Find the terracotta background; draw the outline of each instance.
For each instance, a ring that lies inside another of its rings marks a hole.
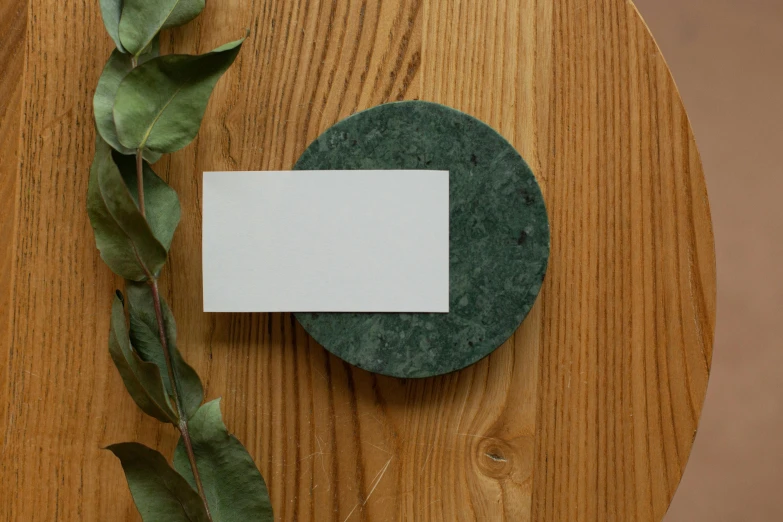
[[[780,157],[783,150],[783,0],[635,0],[671,67],[691,119],[704,164],[715,227],[718,279],[718,315],[712,374],[699,432],[684,477],[665,522],[783,521],[783,342],[783,162]]]

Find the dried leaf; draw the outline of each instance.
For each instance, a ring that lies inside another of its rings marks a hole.
[[[159,367],[153,363],[144,361],[132,347],[130,343],[121,296],[119,292],[113,301],[111,317],[111,329],[109,339],[109,348],[110,354],[118,370],[129,393],[139,407],[147,414],[163,422],[168,422],[177,425],[177,417],[168,399],[164,386]]]
[[[130,335],[133,346],[137,349],[144,360],[156,364],[159,368],[168,394],[172,395],[172,387],[160,339],[151,288],[146,284],[128,282],[127,287],[130,315]],[[194,416],[203,400],[203,388],[199,377],[193,368],[186,363],[176,346],[176,326],[174,318],[167,304],[161,298],[161,304],[164,321],[166,337],[178,392],[187,418]]]
[[[119,23],[119,37],[124,48],[134,56],[138,56],[150,43],[161,30],[185,24],[200,14],[205,5],[205,0],[124,0],[121,17]]]
[[[200,476],[214,522],[237,522],[251,520],[261,522],[272,522],[274,518],[267,488],[263,478],[249,454],[240,442],[234,436],[229,434],[222,420],[219,399],[202,406],[189,422],[190,435]],[[194,488],[194,480],[184,443],[181,439],[175,451],[174,466],[188,481]]]
[[[111,148],[98,136],[96,142],[96,151],[90,174],[87,198],[88,213],[93,228],[97,246],[104,261],[115,273],[126,279],[137,281],[143,281],[157,276],[166,261],[167,253],[166,249],[156,237],[147,222],[141,214],[112,157]]]
[[[170,248],[172,239],[180,220],[181,208],[176,191],[162,180],[154,171],[147,162],[143,163],[143,172],[146,218],[153,233],[168,252]],[[113,158],[134,201],[138,206],[138,190],[135,158],[114,153]]]
[[[98,82],[93,100],[93,105],[97,129],[102,137],[114,150],[126,155],[136,155],[136,150],[123,146],[119,141],[114,120],[113,111],[114,103],[117,91],[122,81],[133,68],[131,57],[116,49],[111,55]],[[157,37],[148,52],[141,56],[140,64],[152,58],[159,56],[159,48]],[[160,154],[145,149],[144,158],[152,164],[160,159]]]
[[[197,492],[190,486],[182,476],[169,466],[166,460],[159,452],[137,443],[122,443],[106,447],[120,460],[136,506],[144,522],[209,522],[203,503]]]
[[[120,143],[125,147],[132,149],[146,148],[155,152],[166,153],[174,152],[188,145],[197,135],[211,94],[217,82],[238,55],[243,39],[223,46],[209,53],[200,56],[180,55],[170,55],[158,57],[136,68],[125,77],[117,92],[114,108],[114,117]]]
[[[101,12],[105,27],[107,31],[115,43],[117,48],[121,52],[125,52],[124,48],[121,43],[119,35],[119,26],[122,10],[123,0],[100,0]]]

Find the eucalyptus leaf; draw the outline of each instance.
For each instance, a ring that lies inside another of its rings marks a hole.
[[[153,58],[160,56],[160,35],[156,35],[150,43],[144,50],[138,58],[137,65],[143,64]]]
[[[122,82],[117,92],[114,107],[114,118],[120,143],[125,147],[132,149],[146,148],[156,152],[165,153],[175,152],[189,144],[197,135],[211,94],[217,82],[236,57],[244,40],[239,40],[220,47],[209,53],[197,56],[183,55],[167,55],[153,59],[131,71]]]
[[[218,399],[202,406],[189,422],[190,435],[200,476],[214,522],[234,522],[247,521],[272,522],[274,518],[266,484],[255,464],[243,445],[233,436],[229,434],[223,422]],[[195,488],[195,483],[183,441],[180,439],[174,454],[174,466]]]
[[[159,367],[154,363],[144,361],[132,347],[130,343],[121,296],[118,291],[112,306],[111,321],[111,329],[109,339],[109,348],[110,354],[118,370],[129,393],[141,410],[147,414],[163,422],[168,422],[177,425],[177,417],[172,408],[167,396]]]
[[[195,19],[203,10],[205,6],[205,0],[179,0],[163,26],[163,29],[171,28],[183,25]]]
[[[148,163],[143,162],[143,172],[146,218],[149,225],[154,235],[167,251],[170,249],[172,239],[180,220],[181,208],[176,191],[162,180],[154,171]],[[136,169],[136,158],[114,153],[113,158],[134,201],[138,206],[138,189]]]
[[[209,518],[199,495],[180,474],[170,467],[166,460],[159,452],[137,443],[121,443],[107,447],[121,462],[135,504],[144,522],[209,522]]]
[[[111,55],[98,82],[93,100],[93,105],[97,129],[104,140],[115,150],[122,154],[129,155],[135,155],[137,150],[123,146],[119,141],[113,114],[114,101],[120,84],[127,74],[133,69],[132,58],[116,49]],[[159,45],[157,37],[148,51],[142,55],[140,62],[143,63],[152,58],[159,56]],[[153,164],[160,159],[160,154],[145,149],[143,156],[148,161]]]
[[[130,337],[134,347],[138,350],[142,358],[157,365],[160,369],[164,384],[169,395],[172,395],[172,387],[160,339],[157,318],[155,313],[152,292],[148,284],[128,282],[126,288],[130,313]],[[176,326],[174,318],[167,304],[161,298],[161,305],[167,342],[177,388],[186,418],[193,417],[203,400],[203,388],[199,377],[193,368],[186,363],[176,346]]]
[[[94,232],[96,243],[102,258],[115,273],[126,279],[137,281],[143,281],[157,276],[166,261],[167,253],[165,246],[157,239],[139,210],[112,157],[111,148],[97,135],[95,157],[91,168],[87,199],[88,212]]]
[[[122,10],[123,0],[100,0],[101,12],[105,27],[107,31],[115,43],[116,47],[120,52],[124,52],[125,50],[120,41],[119,26]]]
[[[123,46],[134,56],[138,56],[161,30],[185,24],[199,15],[204,8],[205,0],[124,0],[121,17],[119,23],[119,37]]]
[[[104,140],[113,148],[123,154],[135,154],[135,150],[125,147],[120,144],[116,134],[116,128],[113,117],[113,108],[116,92],[122,80],[133,68],[131,57],[115,49],[111,55],[104,69],[98,82],[93,100],[93,105],[97,129]]]

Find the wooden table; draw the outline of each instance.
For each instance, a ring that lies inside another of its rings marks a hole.
[[[157,171],[179,191],[184,212],[163,286],[178,319],[182,351],[203,376],[209,398],[221,396],[229,427],[244,441],[268,481],[278,520],[292,521],[598,521],[661,520],[686,465],[707,387],[715,321],[715,263],[709,210],[701,164],[685,111],[663,58],[633,5],[623,0],[226,0],[209,3],[200,20],[163,38],[164,51],[204,51],[252,29],[238,62],[218,86],[196,143],[158,164]],[[552,225],[552,259],[541,297],[521,329],[491,357],[460,373],[420,381],[383,378],[350,367],[316,345],[288,314],[205,314],[201,312],[200,173],[205,170],[288,169],[310,141],[342,117],[386,101],[417,98],[449,104],[496,127],[529,160],[544,189]],[[0,519],[15,521],[103,521],[138,520],[119,465],[101,446],[134,439],[170,452],[176,440],[174,431],[140,414],[127,395],[107,353],[109,308],[114,288],[121,284],[99,260],[84,208],[93,143],[91,95],[112,45],[102,26],[97,1],[4,0],[0,13],[0,192],[2,196],[0,328]]]

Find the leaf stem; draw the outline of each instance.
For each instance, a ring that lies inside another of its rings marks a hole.
[[[143,149],[141,148],[137,150],[136,159],[137,183],[138,194],[139,208],[142,215],[146,218],[145,207],[145,199],[143,187],[144,183],[143,176]]]
[[[158,325],[160,339],[171,385],[175,408],[179,421],[177,427],[181,434],[198,492],[203,502],[208,519],[212,522],[212,518],[206,496],[197,466],[192,441],[190,436],[186,413],[182,405],[176,379],[175,378],[171,355],[168,345],[166,336],[160,296],[157,279],[151,279],[151,284],[154,307]]]
[[[207,517],[209,521],[213,520],[210,511],[203,485],[197,466],[192,441],[190,436],[186,412],[182,404],[171,356],[166,334],[158,282],[154,276],[149,279],[151,288],[155,313],[158,326],[158,332],[163,352],[173,397],[174,406],[178,421],[177,427],[181,434],[198,492],[202,500]],[[143,165],[143,149],[138,149],[136,162],[139,208],[146,220],[144,198]]]

